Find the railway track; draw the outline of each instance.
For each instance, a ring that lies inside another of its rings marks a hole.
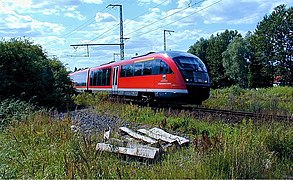
[[[251,120],[254,122],[260,122],[258,123],[267,122],[276,122],[289,123],[289,124],[293,123],[293,114],[289,115],[285,115],[271,114],[260,112],[253,112],[235,111],[231,110],[215,109],[201,107],[197,106],[198,107],[190,106],[185,106],[170,104],[152,104],[152,105],[144,103],[132,101],[130,102],[134,103],[142,107],[150,106],[155,111],[159,109],[165,109],[166,113],[169,114],[178,114],[183,112],[181,111],[187,111],[184,113],[188,113],[192,116],[199,119],[206,119],[218,121],[221,120],[228,123],[241,123],[244,119],[247,120]],[[121,102],[129,102],[131,101],[125,101],[125,100]]]
[[[228,123],[239,123],[243,121],[243,119],[247,120],[251,120],[254,122],[272,122],[272,121],[276,122],[289,123],[293,123],[293,115],[284,116],[286,115],[269,114],[252,112],[235,111],[227,110],[216,109],[212,109],[200,107],[183,107],[185,106],[179,107],[174,107],[170,106],[169,108],[165,107],[165,109],[167,108],[168,109],[168,113],[180,113],[183,111],[185,111],[190,114],[190,115],[200,119],[204,119],[202,118],[213,120],[221,120]]]

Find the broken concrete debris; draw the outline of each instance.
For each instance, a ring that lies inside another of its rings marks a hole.
[[[102,143],[98,143],[96,147],[97,150],[99,150],[111,152],[123,154],[136,156],[145,158],[154,159],[157,154],[158,150],[154,149],[152,149],[141,147],[123,147],[115,146],[110,144]]]
[[[120,127],[119,129],[121,133],[121,139],[113,138],[109,137],[109,131],[106,131],[104,135],[104,139],[106,142],[101,143],[97,143],[96,148],[97,151],[104,151],[133,156],[138,157],[150,159],[154,159],[158,157],[162,152],[166,151],[166,148],[175,144],[181,146],[189,143],[189,140],[183,137],[171,134],[159,128],[153,128],[148,130],[146,129],[140,129],[136,132],[126,127]]]
[[[158,142],[149,137],[141,135],[138,133],[137,133],[126,127],[120,127],[119,129],[123,132],[124,132],[136,139],[141,140],[145,142],[150,144],[154,144]]]

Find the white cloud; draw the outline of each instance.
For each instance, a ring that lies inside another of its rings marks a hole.
[[[116,18],[112,15],[108,13],[103,13],[97,12],[96,15],[95,19],[97,23],[98,22],[111,22],[116,21]]]
[[[32,0],[6,0],[6,3],[10,5],[14,8],[29,8],[32,4]]]
[[[143,6],[148,5],[152,3],[163,5],[164,5],[164,6],[169,4],[173,1],[171,0],[136,0],[138,1],[138,5]]]
[[[81,0],[81,2],[92,4],[102,4],[103,2],[103,0]]]
[[[178,0],[177,5],[178,3],[178,8],[183,8],[187,7],[191,5],[191,0]]]
[[[14,12],[10,12],[10,14],[0,14],[3,20],[0,24],[1,26],[0,31],[2,36],[9,37],[21,36],[25,36],[34,37],[42,35],[59,34],[64,30],[64,26],[59,24],[39,21],[27,15],[21,15]]]
[[[85,16],[81,15],[79,11],[74,11],[70,12],[66,12],[65,11],[64,16],[77,19],[81,21],[81,20],[85,20],[87,18]]]
[[[209,24],[217,23],[238,24],[254,24],[258,21],[260,21],[265,14],[276,6],[283,3],[286,4],[293,4],[286,0],[280,0],[277,2],[274,0],[241,0],[237,1],[233,0],[223,0],[217,4],[218,0],[206,0],[196,9],[204,9],[198,13],[202,16],[203,20],[204,18],[204,23]]]
[[[45,47],[49,48],[45,50],[53,50],[50,52],[54,52],[57,55],[59,55],[58,51],[51,49],[57,46],[61,46],[65,45],[65,40],[66,39],[55,36],[43,36],[41,37],[36,37],[32,38],[35,43],[36,41],[38,45],[39,44],[44,47]]]
[[[142,21],[145,23],[149,23],[154,22],[162,17],[161,12],[159,8],[150,8],[149,11],[151,12],[142,16],[141,17]]]

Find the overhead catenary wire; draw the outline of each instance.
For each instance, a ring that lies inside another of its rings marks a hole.
[[[86,27],[93,22],[94,22],[95,16],[96,18],[96,13],[95,15],[85,22],[75,28],[69,32],[62,36],[61,37],[61,38],[65,38],[68,37],[73,34]],[[106,8],[102,9],[101,13],[106,12],[104,11],[108,8],[104,7]],[[119,1],[120,0],[116,0],[116,1],[113,2],[115,3]]]
[[[183,11],[196,5],[205,1],[206,0],[201,0],[203,1],[195,2],[194,4],[190,5],[190,4],[186,7],[185,8],[181,8],[181,9],[167,16],[165,16],[165,17],[151,23],[144,26],[129,33],[124,36],[126,36],[131,34],[137,31],[147,27],[150,25],[152,25],[167,18],[176,14]],[[90,42],[94,41],[99,38],[103,36],[106,33],[114,29],[113,28],[113,27],[108,29],[100,35],[91,40]],[[167,1],[163,1],[163,2],[153,7],[154,8],[159,6],[166,2]],[[137,18],[142,15],[140,15],[136,17],[130,20],[133,20]],[[117,25],[116,27],[118,27]]]
[[[101,37],[107,33],[112,30],[116,30],[114,29],[118,28],[119,24],[117,24],[113,26],[102,33],[98,36],[94,38],[91,40],[89,41],[92,42],[96,40]],[[149,11],[145,11],[145,12],[139,15],[134,18],[129,20],[128,22],[124,23],[124,25],[128,24],[129,22],[136,19],[144,14],[145,14]],[[155,8],[159,6],[168,1],[169,0],[165,0],[167,1],[163,1],[162,3],[155,5],[157,6],[155,6],[151,8]]]
[[[77,32],[82,29],[86,27],[93,22],[94,22],[96,15],[96,14],[93,16],[85,22],[75,28],[69,32],[65,34],[62,36],[60,37],[62,38],[66,38]],[[106,12],[104,11],[108,8],[103,8],[101,12]]]
[[[149,30],[150,31],[145,32],[142,34],[137,37],[139,37],[154,31],[165,27],[186,18],[191,16],[210,7],[222,1],[223,0],[219,0],[215,2],[200,9],[188,15],[171,22],[167,24],[164,24],[164,26],[161,26],[157,28]],[[194,3],[195,4],[190,5],[187,7],[181,9],[171,14],[149,24],[127,34],[125,35],[129,35],[137,31],[147,27],[150,25],[153,25],[151,24],[156,23],[165,19],[176,14],[185,10],[196,5],[197,4],[204,2],[206,0],[202,0],[202,1]],[[97,39],[102,36],[107,32],[109,32],[113,28],[109,29],[99,36],[93,39],[92,41],[96,39]],[[94,47],[96,48],[100,48],[101,46],[99,47]]]
[[[134,20],[143,15],[147,13],[148,11],[149,10],[145,11],[142,13],[131,19],[127,22],[123,25],[125,25],[129,23],[130,21]],[[153,7],[152,8],[152,9],[157,7],[163,4],[169,0],[165,0],[167,1],[164,1],[159,4],[158,4]]]
[[[118,27],[119,24],[115,24],[115,25],[105,31],[98,36],[89,41],[92,42],[96,40],[104,35],[108,32],[117,28],[114,27]]]
[[[126,34],[126,36],[138,31],[139,30],[140,30],[153,25],[160,21],[161,21],[176,14],[181,12],[196,5],[205,1],[206,0],[202,0],[202,1],[194,3],[195,4],[189,5],[187,7],[179,9],[179,10],[164,17],[160,19],[150,23],[139,28],[134,30],[134,31],[129,32],[131,33]]]
[[[145,32],[141,35],[137,36],[139,37],[154,31],[162,28],[166,28],[165,27],[175,23],[176,22],[180,21],[181,20],[191,16],[210,7],[222,1],[223,0],[219,0],[211,4],[196,11],[188,15],[178,19],[167,24],[164,24],[164,25],[154,29],[148,30],[150,31]],[[128,36],[130,34],[129,32]]]
[[[79,26],[75,28],[71,31],[60,37],[62,38],[66,38],[72,35],[73,34],[77,31],[84,28],[89,25],[89,24],[93,22],[93,19],[96,17],[94,16]]]

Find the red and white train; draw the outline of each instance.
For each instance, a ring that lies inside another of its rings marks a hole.
[[[197,57],[188,53],[176,51],[165,51],[163,52],[153,53],[143,56],[117,62],[114,62],[91,68],[74,72],[69,75],[72,80],[77,91],[81,92],[85,91],[87,92],[106,91],[113,96],[120,96],[125,98],[145,101],[149,102],[154,101],[166,102],[180,104],[200,104],[205,100],[209,98],[210,90],[210,82],[208,73],[205,64]]]

